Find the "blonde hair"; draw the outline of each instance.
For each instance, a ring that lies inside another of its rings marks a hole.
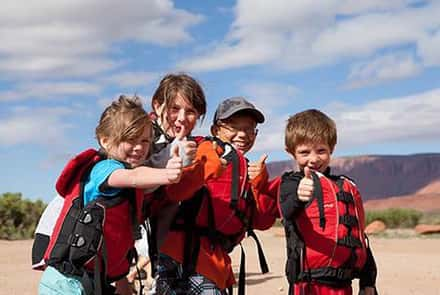
[[[337,131],[335,122],[329,117],[321,111],[315,109],[311,109],[295,114],[288,119],[285,131],[285,145],[286,149],[290,154],[294,154],[296,147],[301,144],[308,143],[327,143],[333,153],[333,151],[337,141]]]
[[[106,108],[102,114],[98,125],[95,131],[98,142],[99,144],[101,140],[104,137],[108,138],[111,145],[116,146],[122,142],[135,140],[140,137],[146,128],[152,129],[152,123],[148,114],[143,107],[141,100],[138,96],[128,97],[122,94],[118,99],[114,101]]]

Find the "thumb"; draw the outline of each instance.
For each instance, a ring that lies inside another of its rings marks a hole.
[[[171,148],[170,152],[170,156],[173,157],[179,157],[179,145],[173,145]]]
[[[214,151],[216,151],[218,146],[217,142],[215,141],[212,142],[212,147]]]
[[[266,154],[264,154],[259,158],[258,163],[260,164],[264,164],[266,160],[268,157],[268,155]]]
[[[304,173],[305,177],[311,179],[312,177],[311,173],[312,173],[311,169],[310,168],[306,166],[305,168],[304,166]]]

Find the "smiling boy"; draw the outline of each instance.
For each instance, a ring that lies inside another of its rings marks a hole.
[[[280,208],[286,233],[287,253],[286,273],[290,286],[289,294],[317,294],[352,295],[351,283],[354,278],[359,278],[361,294],[376,295],[375,283],[377,271],[373,256],[364,234],[365,224],[364,211],[361,196],[353,181],[344,176],[331,175],[329,165],[337,140],[336,122],[320,111],[312,109],[298,113],[288,119],[285,134],[285,142],[286,150],[296,161],[299,171],[286,172],[281,178],[279,189]]]

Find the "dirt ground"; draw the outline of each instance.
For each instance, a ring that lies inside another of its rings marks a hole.
[[[402,295],[412,294],[417,295],[440,295],[440,239],[400,238],[373,238],[370,241],[377,260],[379,272],[378,283],[378,288],[381,295],[397,294]],[[244,240],[244,245],[246,253],[247,285],[247,294],[287,294],[288,285],[284,275],[285,252],[284,241],[280,228],[274,228],[269,231],[257,233],[263,243],[270,270],[270,274],[260,275],[253,239]],[[41,273],[36,271],[32,271],[30,267],[30,256],[32,241],[0,241],[0,294],[37,294],[38,283]],[[233,251],[234,267],[238,271],[240,251],[237,249]],[[357,281],[354,285],[356,290]]]

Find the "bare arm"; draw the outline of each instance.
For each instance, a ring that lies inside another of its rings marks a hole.
[[[123,188],[135,188],[146,189],[162,185],[167,185],[173,183],[179,182],[182,172],[182,160],[178,154],[178,146],[175,146],[172,151],[172,156],[169,160],[165,168],[153,168],[145,166],[137,167],[133,169],[119,169],[114,171],[108,178],[108,185],[112,187]]]

